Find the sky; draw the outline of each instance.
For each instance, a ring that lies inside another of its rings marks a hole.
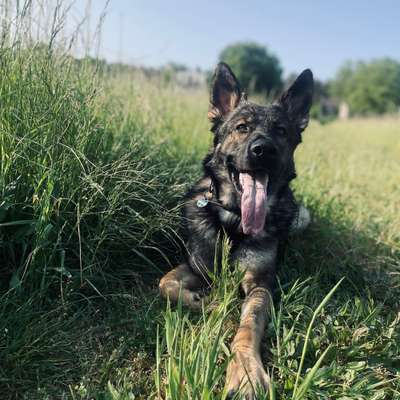
[[[111,62],[120,61],[131,64],[157,67],[172,61],[184,64],[193,68],[211,69],[217,63],[219,53],[226,45],[241,41],[254,41],[264,45],[280,59],[285,75],[311,67],[317,78],[324,80],[332,78],[342,63],[347,60],[369,60],[382,57],[390,57],[400,61],[400,0],[394,0],[285,0],[243,0],[239,1],[217,0],[110,0],[102,28],[100,56]],[[104,8],[105,0],[91,0],[91,24],[93,25]],[[77,0],[74,4],[74,13],[83,15],[87,0]]]

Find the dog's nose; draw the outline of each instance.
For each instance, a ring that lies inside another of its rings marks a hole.
[[[275,163],[277,154],[277,150],[274,144],[271,139],[264,137],[259,137],[249,144],[248,151],[248,158],[250,163],[254,168],[273,166],[273,163]]]
[[[262,157],[267,152],[268,146],[268,142],[265,138],[260,138],[256,140],[250,145],[250,154],[252,158],[257,159]]]

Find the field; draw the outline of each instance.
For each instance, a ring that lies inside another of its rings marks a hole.
[[[223,399],[224,371],[229,354],[229,342],[238,321],[240,302],[237,289],[240,277],[225,261],[221,276],[216,278],[212,302],[200,315],[180,308],[170,308],[158,297],[157,280],[180,258],[182,245],[179,233],[179,198],[200,172],[200,161],[211,141],[206,115],[207,93],[183,90],[159,79],[152,79],[124,70],[98,71],[93,62],[78,62],[46,47],[29,50],[2,46],[0,57],[0,313],[0,397],[6,399]],[[297,153],[298,177],[294,185],[298,199],[311,209],[314,222],[302,236],[291,238],[279,275],[279,288],[263,348],[264,360],[273,381],[267,399],[400,399],[400,278],[400,140],[400,120],[394,116],[380,119],[357,119],[323,125],[312,122]]]

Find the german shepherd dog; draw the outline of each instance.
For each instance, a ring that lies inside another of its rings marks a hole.
[[[193,308],[201,308],[203,288],[208,284],[208,271],[214,271],[215,246],[222,231],[228,235],[232,244],[231,257],[243,270],[242,288],[246,297],[242,308],[240,324],[231,346],[234,355],[228,366],[226,387],[230,397],[241,389],[248,399],[255,399],[254,388],[260,387],[266,390],[268,386],[268,376],[263,367],[260,355],[260,345],[271,300],[271,295],[276,275],[278,249],[292,230],[300,230],[308,224],[309,216],[306,209],[297,205],[289,185],[290,181],[295,178],[294,152],[308,123],[313,93],[313,76],[310,70],[303,71],[288,90],[283,93],[278,100],[267,106],[261,106],[248,101],[231,69],[224,63],[220,63],[215,70],[212,84],[208,117],[211,123],[214,140],[212,149],[203,162],[203,177],[185,194],[183,211],[187,237],[187,256],[185,261],[162,278],[159,286],[162,295],[175,303],[180,295],[184,304]]]

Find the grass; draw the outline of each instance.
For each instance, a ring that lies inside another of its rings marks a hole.
[[[201,159],[211,141],[206,118],[207,100],[206,93],[184,91],[158,79],[149,79],[137,73],[97,70],[90,60],[78,63],[55,47],[29,47],[3,40],[0,50],[0,360],[0,397],[7,399],[149,399],[225,399],[223,387],[230,342],[239,318],[238,273],[225,259],[222,272],[215,281],[211,304],[200,313],[191,313],[181,307],[171,308],[158,298],[157,279],[181,257],[179,230],[179,197],[199,173]],[[291,239],[280,272],[276,300],[263,345],[263,358],[272,380],[270,392],[259,397],[269,399],[400,399],[399,309],[400,211],[398,178],[400,173],[399,119],[389,118],[337,121],[323,126],[312,122],[297,153],[298,177],[294,185],[298,198],[310,208],[314,222],[302,236]],[[226,256],[230,243],[224,243]]]

